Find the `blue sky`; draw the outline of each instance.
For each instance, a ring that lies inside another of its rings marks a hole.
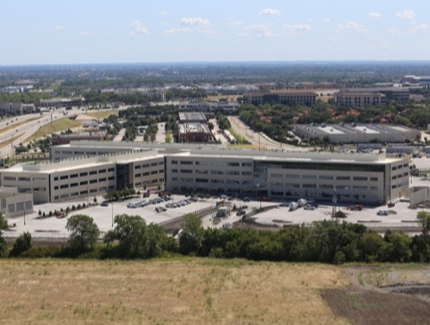
[[[206,61],[254,61],[363,60],[430,60],[430,0],[381,0],[377,1],[361,0],[254,1],[222,0],[213,1],[175,0],[148,1],[50,0],[0,0],[0,65],[99,63],[175,62]]]

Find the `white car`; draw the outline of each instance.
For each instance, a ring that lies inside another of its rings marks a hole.
[[[390,211],[384,210],[379,210],[377,213],[377,215],[384,216],[388,216],[389,212]]]

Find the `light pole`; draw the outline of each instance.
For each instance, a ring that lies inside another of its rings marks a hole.
[[[112,228],[114,225],[114,212],[113,209],[114,211],[113,206],[113,200],[111,204],[112,206]]]
[[[25,202],[24,204],[24,225],[26,225],[26,218],[25,211],[26,213],[25,208]]]

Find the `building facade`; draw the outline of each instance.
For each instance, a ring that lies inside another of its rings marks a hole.
[[[297,104],[310,105],[315,104],[317,95],[315,92],[305,91],[300,91],[298,90],[296,91],[268,92],[270,93],[256,92],[248,93],[243,95],[243,99],[244,103],[247,103],[257,105],[265,103],[275,103],[288,104],[286,105],[297,103]]]
[[[368,154],[308,153],[273,151],[241,150],[227,149],[218,145],[186,145],[172,144],[168,145],[154,144],[153,145],[93,142],[76,142],[69,145],[59,146],[52,149],[56,158],[81,153],[104,151],[103,152],[119,150],[141,152],[145,148],[151,152],[157,152],[163,161],[165,188],[172,191],[196,191],[233,193],[252,196],[268,196],[278,199],[296,199],[302,197],[330,201],[335,194],[338,198],[338,202],[383,203],[407,194],[409,187],[409,159],[398,157],[388,158],[383,154],[378,155]],[[159,173],[162,170],[159,159]]]

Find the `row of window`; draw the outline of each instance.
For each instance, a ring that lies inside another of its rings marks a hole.
[[[160,171],[154,170],[156,171],[147,172],[136,174],[135,173],[135,178],[143,177],[151,175],[162,174],[164,174],[164,170],[158,170]]]
[[[95,184],[99,182],[99,183],[106,182],[106,180],[110,181],[114,181],[116,177],[112,176],[107,178],[94,179],[87,181],[83,181],[79,183],[77,182],[75,183],[65,184],[54,186],[54,190],[69,188],[88,185],[89,184]]]
[[[135,165],[135,170],[144,168],[155,167],[159,165],[164,165],[164,161],[159,161],[161,162],[156,162],[148,163],[140,165]]]
[[[301,175],[295,174],[285,174],[272,173],[270,176],[277,179],[281,178],[294,179],[299,179]],[[334,180],[334,176],[332,175],[320,175],[317,179],[324,180]],[[353,182],[354,181],[368,181],[369,179],[368,177],[354,176],[356,177],[352,177]],[[336,176],[336,180],[345,181],[350,181],[352,176]],[[318,176],[314,175],[302,175],[302,179],[307,179],[316,180]],[[370,182],[371,181],[378,181],[378,177],[370,177]]]
[[[80,177],[84,177],[89,175],[93,175],[115,172],[115,168],[111,168],[107,169],[93,170],[88,172],[84,172],[67,175],[58,176],[54,177],[54,181],[70,179],[72,179]]]
[[[244,162],[241,163],[237,162],[232,162],[214,161],[208,162],[210,161],[184,161],[172,160],[172,164],[176,165],[178,164],[183,165],[187,165],[208,166],[216,166],[237,167],[252,167],[252,163]]]
[[[61,195],[58,195],[54,196],[54,200],[65,199],[89,194],[87,190],[84,191],[69,193],[65,193]],[[98,188],[90,189],[89,193],[105,192],[109,190],[114,190],[115,188],[114,186],[111,186],[107,187],[102,187]]]
[[[252,182],[253,181],[247,180],[241,180],[243,181],[227,179],[229,180],[216,179],[198,178],[196,178],[195,181],[197,183],[206,183],[233,184],[238,184],[236,185],[243,184],[251,184]],[[186,183],[189,183],[194,182],[194,178],[189,178],[181,177],[183,178],[173,177],[172,180],[173,182],[178,181]]]
[[[194,173],[196,174],[209,174],[209,171],[211,175],[221,175],[240,176],[238,175],[247,176],[251,176],[253,172],[247,171],[242,171],[240,174],[240,171],[232,171],[212,170],[211,171],[205,170],[195,170]],[[176,169],[172,169],[172,173],[176,173],[191,174],[193,173],[193,169],[179,169],[181,170]]]

